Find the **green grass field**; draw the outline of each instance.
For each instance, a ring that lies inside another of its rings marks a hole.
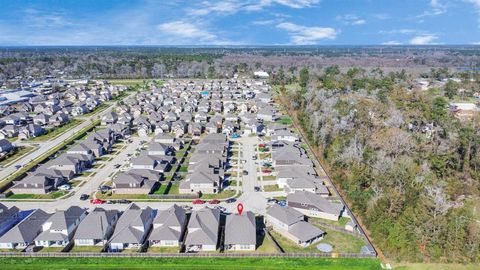
[[[358,270],[381,269],[378,259],[343,259],[321,258],[148,258],[144,258],[0,258],[0,264],[2,264],[2,269],[101,269],[193,269],[197,270],[204,269],[297,269],[318,269],[341,270],[345,269],[354,270]]]

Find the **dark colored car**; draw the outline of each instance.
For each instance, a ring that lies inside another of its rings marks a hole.
[[[227,199],[226,202],[227,203],[232,203],[236,202],[236,199],[234,198],[229,198],[231,199]]]
[[[130,204],[131,202],[131,201],[124,199],[122,199],[118,201],[118,203],[123,204]]]
[[[88,199],[89,197],[89,195],[87,194],[81,194],[80,199],[80,200],[84,201]]]

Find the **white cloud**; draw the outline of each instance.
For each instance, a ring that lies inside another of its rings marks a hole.
[[[394,40],[391,41],[383,42],[382,45],[402,45],[402,43],[398,41]]]
[[[438,40],[438,36],[433,34],[428,34],[426,35],[421,35],[413,37],[410,41],[410,44],[415,45],[424,45],[435,44],[434,41]]]
[[[401,29],[385,30],[379,31],[380,34],[403,34],[403,35],[419,33],[419,30],[414,29],[410,29],[404,28],[405,29]]]
[[[248,11],[250,12],[263,10],[265,8],[275,5],[279,5],[297,9],[305,8],[313,6],[319,2],[319,0],[251,0],[243,1],[227,0],[222,1],[203,1],[195,8],[187,8],[186,10],[188,15],[199,16],[203,16],[208,15],[214,13],[220,15],[228,15],[243,11]]]
[[[351,14],[346,14],[348,15],[338,16],[335,19],[347,25],[362,25],[366,23],[366,20],[358,17],[358,16]]]
[[[423,12],[422,14],[416,16],[416,18],[430,17],[435,16],[441,15],[447,12],[448,9],[446,4],[442,3],[443,0],[431,0],[430,3],[430,5],[431,9]],[[477,0],[471,0],[474,1],[479,1]]]
[[[333,28],[325,27],[309,27],[295,24],[293,23],[285,22],[277,25],[276,27],[280,29],[285,30],[289,33],[290,39],[292,44],[299,45],[306,45],[317,44],[321,40],[329,39],[331,40],[335,39],[339,32]]]
[[[197,41],[210,44],[214,44],[218,43],[218,39],[216,35],[209,32],[209,31],[199,28],[198,26],[186,21],[172,21],[174,22],[169,22],[158,25],[158,29],[169,38],[174,42],[178,42],[179,45],[189,43],[190,45],[192,41]]]
[[[474,7],[478,16],[478,25],[480,29],[480,0],[463,0],[469,3],[473,4]]]

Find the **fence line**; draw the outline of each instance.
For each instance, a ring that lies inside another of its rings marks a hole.
[[[81,252],[77,253],[57,252],[36,253],[34,252],[0,252],[0,257],[64,257],[62,258],[71,257],[90,257],[94,258],[105,257],[150,257],[169,258],[192,257],[236,258],[274,257],[303,258],[321,258],[319,257],[328,258],[375,258],[376,256],[371,254],[355,253],[280,253],[139,253],[97,253]]]

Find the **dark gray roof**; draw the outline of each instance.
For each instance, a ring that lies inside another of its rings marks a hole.
[[[19,223],[11,229],[0,238],[0,243],[31,243],[39,233],[42,225],[51,215],[43,211],[44,210],[37,209],[26,218]]]
[[[186,246],[193,245],[217,245],[220,216],[220,211],[217,209],[211,209],[205,207],[205,208],[192,212],[188,226],[188,233],[185,242]]]
[[[115,210],[106,210],[102,208],[96,208],[85,217],[79,225],[77,229],[75,234],[74,239],[104,239],[108,230],[109,226],[113,225],[113,223],[117,215],[119,215],[119,211]]]
[[[248,211],[242,215],[233,214],[226,216],[225,237],[224,241],[226,245],[233,244],[245,244],[256,245],[256,227],[255,216],[252,212]]]
[[[305,220],[304,219],[304,215],[298,211],[292,208],[288,207],[282,207],[277,204],[274,204],[267,212],[267,216],[270,216],[289,226],[299,221]]]

